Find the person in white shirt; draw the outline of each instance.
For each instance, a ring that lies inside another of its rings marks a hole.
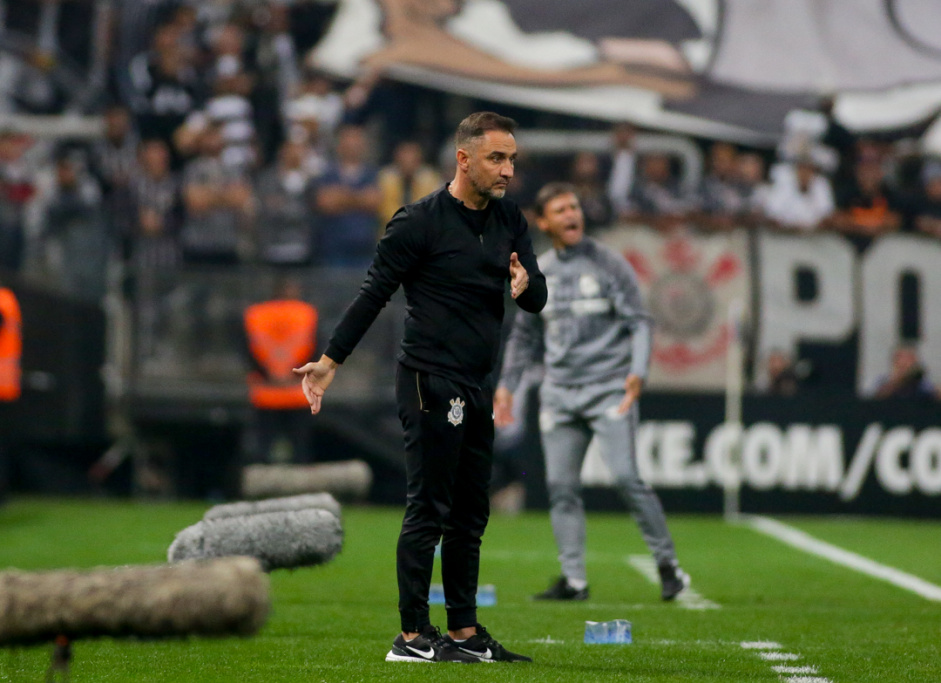
[[[766,217],[780,228],[806,232],[814,231],[835,211],[835,205],[832,188],[829,179],[821,173],[818,165],[811,155],[802,155],[792,163],[780,164],[773,168],[771,174],[771,185],[765,209]]]

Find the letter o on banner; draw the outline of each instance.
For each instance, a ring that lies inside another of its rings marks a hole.
[[[758,423],[748,429],[745,435],[742,450],[742,462],[744,473],[744,478],[748,485],[757,490],[765,490],[773,488],[778,482],[782,468],[783,448],[783,436],[780,428],[776,425],[769,423]]]
[[[760,292],[758,353],[756,359],[758,373],[762,372],[761,364],[771,349],[778,348],[795,354],[800,341],[809,341],[833,343],[843,341],[852,333],[855,323],[854,291],[855,287],[855,253],[847,240],[837,235],[818,234],[801,237],[761,234],[758,244],[759,265],[761,269]],[[799,269],[805,269],[813,273],[818,283],[817,295],[812,301],[798,301],[795,283]]]
[[[911,446],[914,439],[914,431],[909,427],[897,427],[886,433],[879,448],[876,458],[876,472],[878,480],[887,491],[896,495],[906,495],[911,492],[913,485],[911,474],[903,467],[902,456]]]
[[[861,268],[862,314],[859,351],[858,388],[864,394],[887,369],[892,351],[899,342],[900,288],[903,276],[910,273],[918,279],[920,293],[918,314],[920,335],[918,342],[920,355],[932,377],[941,379],[941,299],[936,294],[941,291],[941,248],[936,239],[910,235],[894,235],[877,240],[863,257]]]
[[[934,428],[925,430],[920,434],[911,451],[911,473],[915,485],[924,495],[938,495],[941,491],[941,429]]]

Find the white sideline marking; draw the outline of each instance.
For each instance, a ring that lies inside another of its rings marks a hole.
[[[787,544],[815,555],[912,592],[930,601],[941,602],[941,587],[915,576],[815,538],[808,534],[795,528],[767,517],[757,516],[743,516],[744,521],[754,529]]]
[[[819,672],[815,666],[800,666],[778,665],[772,667],[772,670],[781,674],[815,674]]]
[[[738,644],[745,650],[761,650],[756,653],[760,658],[768,662],[794,661],[802,658],[800,654],[787,652],[778,652],[782,647],[779,643],[772,641],[744,641]],[[808,665],[803,666],[785,665],[780,664],[770,667],[774,672],[779,674],[779,680],[785,683],[833,683],[829,678],[802,675],[794,676],[784,674],[817,674],[817,667]]]
[[[800,659],[800,655],[795,653],[781,652],[760,652],[759,655],[764,661],[795,661]]]
[[[690,586],[678,595],[675,600],[682,608],[693,610],[721,609],[720,605],[705,598]],[[632,555],[627,558],[628,563],[644,576],[647,580],[656,585],[660,584],[659,574],[655,562],[652,557],[644,555]]]
[[[530,640],[527,642],[534,644],[539,644],[552,645],[563,644],[566,642],[563,640],[558,640],[554,639],[550,636],[546,636],[545,638],[535,639]]]

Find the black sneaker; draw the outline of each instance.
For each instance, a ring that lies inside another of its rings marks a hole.
[[[450,662],[477,663],[481,661],[479,657],[460,651],[450,639],[442,636],[438,628],[430,625],[425,627],[421,633],[413,639],[406,641],[400,632],[394,640],[392,648],[386,655],[385,662]]]
[[[658,570],[661,580],[662,588],[661,597],[663,601],[670,601],[674,599],[690,585],[690,577],[678,565],[675,560],[673,562],[662,564],[658,566]]]
[[[582,589],[574,589],[568,582],[565,576],[561,576],[546,590],[533,596],[534,600],[582,601],[587,600],[589,596],[589,590],[587,586]]]
[[[449,636],[445,636],[445,640],[449,642],[461,652],[473,656],[480,662],[533,662],[530,657],[510,652],[491,636],[483,626],[478,623],[476,627],[477,631],[475,635],[461,642],[455,642]]]

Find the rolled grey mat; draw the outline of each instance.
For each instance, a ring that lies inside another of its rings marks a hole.
[[[163,637],[253,635],[264,625],[269,610],[268,577],[263,574],[258,560],[246,557],[187,562],[172,566],[134,566],[85,570],[61,570],[38,572],[0,571],[0,645],[29,644],[53,641],[58,635],[74,639],[99,636],[159,638]]]
[[[263,512],[275,512],[305,509],[323,509],[329,511],[339,518],[341,514],[341,507],[334,497],[328,493],[317,493],[295,496],[269,499],[252,502],[243,501],[234,503],[217,505],[209,509],[203,516],[203,520],[210,520],[255,514]]]
[[[168,550],[168,559],[171,563],[187,559],[245,555],[257,559],[265,571],[319,565],[327,562],[339,552],[342,546],[343,534],[340,520],[329,511],[321,509],[306,509],[268,512],[201,521],[180,531]]]
[[[368,494],[372,481],[372,473],[368,464],[359,460],[326,463],[311,465],[250,465],[243,468],[242,483],[242,492],[245,497],[254,499],[289,496],[310,493],[327,492],[340,499],[354,500],[365,498]]]

